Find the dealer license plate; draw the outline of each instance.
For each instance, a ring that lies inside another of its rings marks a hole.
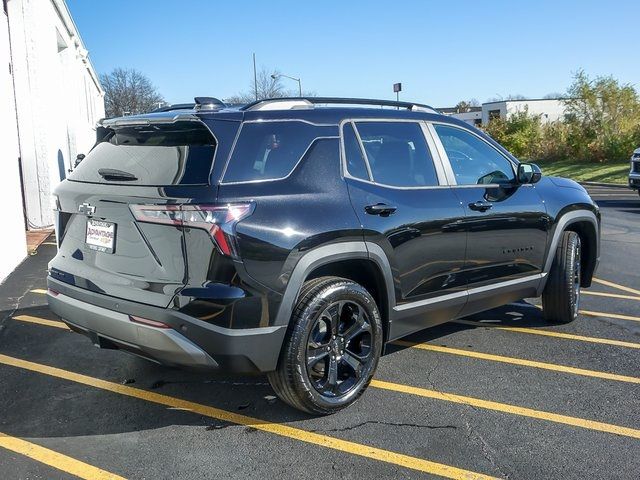
[[[116,227],[115,223],[91,219],[87,219],[86,243],[89,248],[94,250],[106,253],[113,253],[115,245]]]

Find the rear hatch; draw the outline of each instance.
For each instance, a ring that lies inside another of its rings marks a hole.
[[[165,307],[187,281],[186,250],[182,225],[168,214],[169,221],[137,221],[135,215],[136,205],[154,206],[150,214],[158,216],[195,201],[215,202],[215,189],[208,185],[216,146],[214,138],[202,122],[193,120],[159,124],[116,126],[105,129],[103,137],[55,192],[57,199],[57,231],[59,252],[49,265],[51,277],[81,288],[128,300]]]

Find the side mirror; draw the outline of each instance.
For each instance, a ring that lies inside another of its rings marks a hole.
[[[520,184],[532,184],[537,183],[541,179],[542,175],[541,169],[536,164],[530,163],[520,163],[518,167],[517,177]]]
[[[74,168],[78,166],[85,157],[85,156],[86,155],[81,153],[77,155],[74,165]]]

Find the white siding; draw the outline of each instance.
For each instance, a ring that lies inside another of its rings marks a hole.
[[[22,204],[19,170],[19,159],[18,134],[14,98],[13,83],[9,68],[11,62],[7,18],[3,11],[0,7],[0,157],[2,176],[2,187],[0,191],[0,203],[3,207],[2,222],[2,239],[0,253],[0,282],[4,280],[22,260],[27,253]]]
[[[95,124],[104,114],[103,94],[82,42],[63,0],[9,0],[9,21],[14,67],[15,88],[27,216],[30,228],[39,228],[53,225],[53,214],[50,208],[50,194],[69,168],[78,153],[86,153],[95,141]]]

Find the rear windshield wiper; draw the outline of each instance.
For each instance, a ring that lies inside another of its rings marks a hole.
[[[102,168],[98,170],[98,174],[108,181],[135,181],[139,179],[131,173],[115,169]]]

